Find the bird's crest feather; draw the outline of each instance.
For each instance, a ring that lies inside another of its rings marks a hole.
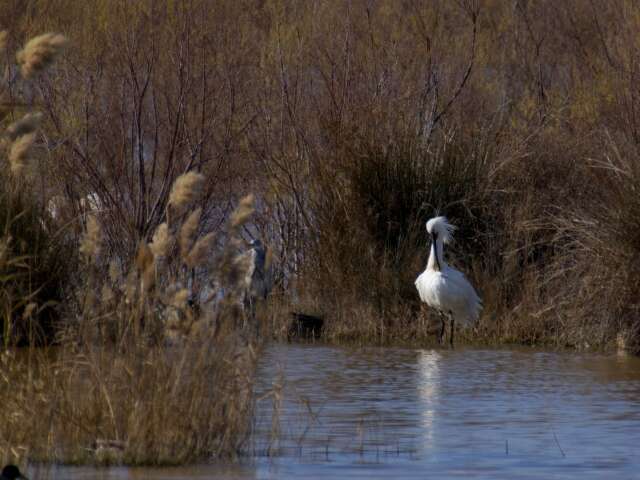
[[[449,223],[445,216],[439,216],[431,219],[427,222],[426,227],[428,233],[431,234],[434,232],[437,232],[439,236],[443,239],[444,243],[450,243],[453,239],[453,232],[456,227]]]

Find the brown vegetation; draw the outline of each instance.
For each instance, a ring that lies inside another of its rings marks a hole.
[[[8,120],[3,141],[5,172],[1,179],[0,288],[2,308],[0,337],[4,343],[0,358],[0,463],[35,461],[146,464],[178,464],[215,457],[236,455],[249,437],[253,406],[253,377],[259,344],[252,318],[246,318],[241,307],[244,293],[242,280],[247,274],[247,267],[235,261],[242,242],[240,232],[253,212],[253,197],[243,199],[224,232],[225,238],[213,256],[210,249],[214,235],[200,233],[200,207],[191,210],[202,194],[203,176],[190,171],[174,179],[170,201],[150,242],[140,236],[136,254],[129,261],[108,245],[100,203],[92,193],[81,199],[82,216],[61,225],[62,216],[48,203],[38,205],[39,195],[50,190],[52,177],[38,174],[39,157],[35,151],[39,113],[28,112],[19,120],[9,123],[27,103],[22,98],[6,103]],[[18,55],[24,81],[53,62],[57,48],[67,42],[61,35],[47,34],[30,41]],[[195,279],[214,278],[225,288],[225,297],[215,305],[190,306],[189,297],[200,293]],[[15,94],[19,89],[5,78],[4,93]],[[79,239],[74,223],[84,225]],[[27,349],[7,348],[26,343]]]
[[[253,406],[252,388],[258,344],[255,328],[242,328],[247,321],[240,307],[243,293],[240,280],[247,272],[235,261],[242,222],[230,225],[226,244],[216,261],[204,260],[193,252],[204,238],[192,238],[193,248],[184,250],[172,260],[156,254],[142,242],[135,260],[125,271],[120,271],[115,260],[110,261],[108,275],[102,273],[100,247],[103,240],[98,224],[90,218],[82,243],[84,285],[73,288],[78,302],[59,307],[68,315],[55,328],[55,347],[3,351],[0,361],[0,401],[3,407],[0,417],[0,461],[36,461],[144,464],[179,464],[215,457],[236,455],[247,440],[250,432]],[[189,273],[178,265],[189,265],[189,270],[205,267],[209,262],[226,286],[225,298],[217,307],[195,310],[187,304],[189,293],[184,286]],[[186,222],[172,229],[163,223],[160,232],[184,232]],[[21,321],[30,324],[37,313],[27,307]],[[247,204],[243,213],[245,221],[251,206]],[[163,233],[170,245],[173,233]]]
[[[276,336],[287,336],[290,309],[323,317],[325,338],[336,341],[429,342],[431,313],[421,307],[413,283],[427,261],[425,221],[439,211],[459,227],[449,260],[467,273],[482,295],[485,307],[478,328],[463,333],[467,341],[529,343],[586,348],[618,346],[637,353],[640,349],[640,227],[639,98],[640,6],[630,2],[440,0],[292,2],[279,0],[249,1],[128,2],[61,0],[1,3],[0,47],[6,68],[0,94],[4,172],[0,178],[0,297],[3,345],[57,343],[55,350],[3,353],[2,401],[0,458],[33,458],[78,461],[177,462],[236,451],[246,437],[257,328],[247,328],[240,307],[245,266],[238,258],[243,238],[260,237],[269,245],[277,282],[269,308],[259,304],[258,312]],[[226,294],[216,307],[189,302],[223,286]],[[252,191],[256,199],[239,200]]]
[[[15,19],[5,42],[9,51],[44,31],[62,31],[71,41],[53,75],[35,75],[29,84],[42,99],[44,131],[32,177],[47,171],[46,181],[34,182],[38,199],[62,198],[71,223],[86,224],[87,194],[98,198],[105,253],[128,261],[136,256],[140,239],[149,239],[166,217],[179,219],[170,185],[183,172],[203,176],[202,193],[194,206],[201,208],[198,232],[218,232],[238,199],[249,191],[256,194],[257,216],[242,234],[262,237],[272,248],[281,303],[326,315],[328,335],[335,339],[407,340],[425,338],[429,312],[422,312],[412,283],[426,262],[425,220],[439,211],[460,227],[450,258],[468,273],[484,297],[485,311],[473,338],[503,342],[546,343],[579,347],[609,345],[620,335],[636,337],[634,245],[631,241],[636,212],[621,201],[632,201],[637,147],[637,6],[630,2],[565,2],[417,1],[241,2],[125,3],[34,0],[31,10],[9,1],[2,6],[1,17]],[[605,268],[612,290],[602,299],[596,294]],[[589,243],[594,227],[600,231],[601,250]]]

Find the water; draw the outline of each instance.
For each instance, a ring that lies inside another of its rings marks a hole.
[[[62,468],[49,472],[52,478],[87,479],[122,479],[145,478],[168,479],[201,478],[245,479],[356,478],[582,478],[640,478],[640,359],[622,357],[518,350],[430,350],[375,348],[358,349],[296,344],[269,346],[261,364],[259,396],[272,384],[283,384],[278,418],[272,418],[274,394],[259,400],[253,454],[240,464],[164,469],[112,469]],[[274,424],[279,430],[278,440],[273,438]]]

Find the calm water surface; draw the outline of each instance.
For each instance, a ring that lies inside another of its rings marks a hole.
[[[261,363],[256,438],[246,460],[237,465],[208,466],[168,469],[114,469],[60,468],[48,472],[48,478],[91,479],[174,479],[197,478],[243,479],[332,478],[618,478],[640,478],[640,360],[634,358],[516,350],[425,350],[382,348],[344,348],[313,345],[271,345]],[[277,394],[262,396],[274,383]],[[273,417],[274,405],[279,405],[279,415]]]

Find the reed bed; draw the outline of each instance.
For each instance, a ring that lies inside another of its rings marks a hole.
[[[262,335],[286,339],[293,311],[323,317],[325,342],[433,344],[435,316],[420,304],[413,282],[428,260],[425,220],[439,212],[459,227],[448,260],[470,277],[485,301],[480,323],[456,336],[463,342],[513,343],[640,352],[639,272],[640,230],[637,94],[640,9],[632,3],[440,1],[376,2],[246,2],[129,2],[53,0],[25,8],[19,1],[0,4],[0,18],[12,19],[10,29],[0,34],[4,77],[0,83],[0,121],[3,170],[0,176],[0,314],[2,344],[0,461],[177,463],[218,456],[233,456],[247,440],[252,409],[251,385]],[[257,322],[241,308],[249,269],[243,241],[255,238],[268,245],[275,285],[268,301],[257,305]]]
[[[425,221],[440,212],[459,227],[448,260],[468,275],[485,300],[479,325],[456,336],[460,341],[639,351],[638,132],[637,60],[639,7],[630,3],[437,1],[431,2],[263,2],[247,8],[244,2],[124,3],[53,0],[27,10],[14,1],[0,5],[0,16],[16,20],[0,41],[8,65],[0,97],[4,170],[0,179],[2,341],[5,346],[47,344],[53,349],[6,354],[2,378],[22,394],[3,389],[9,405],[2,417],[3,458],[95,459],[97,450],[127,462],[171,462],[234,452],[242,442],[251,408],[248,391],[258,346],[257,325],[244,319],[239,299],[247,266],[238,254],[245,239],[259,238],[270,247],[275,285],[267,304],[257,306],[263,334],[285,339],[293,311],[324,317],[326,342],[432,344],[435,317],[419,303],[413,282],[426,264],[428,250]],[[193,305],[192,299],[208,289],[226,294],[209,304]],[[72,408],[71,392],[84,389],[92,394],[78,397],[79,409]],[[138,413],[149,410],[149,429],[138,423]],[[44,399],[38,416],[26,398]],[[199,429],[187,421],[190,415],[213,427]]]
[[[150,245],[142,244],[134,262],[123,273],[110,261],[107,276],[102,273],[103,263],[109,260],[100,255],[101,237],[99,227],[91,220],[80,246],[88,274],[78,300],[76,315],[57,326],[54,345],[42,348],[8,349],[2,353],[2,402],[4,406],[0,424],[0,458],[4,461],[39,461],[73,463],[177,464],[238,454],[250,433],[253,404],[252,388],[259,343],[252,320],[245,317],[241,306],[246,266],[237,261],[237,231],[252,212],[249,198],[240,206],[228,231],[227,244],[215,262],[220,278],[227,281],[226,298],[214,308],[193,309],[188,303],[188,294],[181,281],[182,271],[201,266],[200,242],[209,240],[194,235],[190,223],[193,213],[175,231],[182,237],[181,253],[176,257],[183,266],[171,274],[172,262],[167,262],[166,256],[174,247],[172,229],[163,223]]]
[[[260,344],[253,318],[247,318],[242,307],[249,265],[238,256],[242,241],[239,233],[253,213],[253,197],[244,198],[219,234],[224,239],[214,246],[217,235],[202,230],[200,222],[203,175],[189,170],[175,179],[159,224],[148,240],[141,237],[135,255],[126,260],[109,249],[100,208],[86,209],[69,224],[60,226],[60,214],[38,204],[34,178],[39,150],[43,148],[39,128],[42,115],[29,110],[16,120],[8,123],[3,140],[9,169],[2,177],[1,281],[3,350],[0,354],[0,463],[42,462],[146,465],[175,464],[236,456],[249,437],[253,407],[253,377]],[[60,34],[45,34],[30,40],[16,56],[24,82],[44,73],[68,41]],[[195,278],[214,278],[226,289],[224,298],[214,303],[192,301],[199,293]],[[7,116],[15,118],[27,104],[15,102]]]

